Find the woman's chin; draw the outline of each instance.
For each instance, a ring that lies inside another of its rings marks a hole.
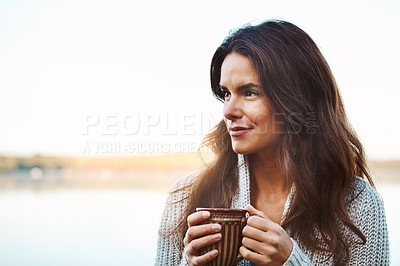
[[[240,154],[248,154],[252,153],[252,151],[246,147],[244,147],[240,145],[233,145],[232,148],[235,153]]]

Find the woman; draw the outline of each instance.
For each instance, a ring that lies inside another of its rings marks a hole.
[[[161,223],[156,265],[201,265],[215,258],[219,254],[215,249],[201,256],[198,249],[220,240],[220,225],[197,225],[210,216],[209,212],[195,212],[195,207],[219,207],[246,208],[250,216],[243,232],[243,238],[240,254],[245,258],[238,265],[341,265],[345,264],[368,265],[388,265],[388,237],[383,203],[375,190],[367,169],[362,145],[348,123],[342,101],[330,69],[315,43],[306,33],[294,25],[284,21],[268,21],[259,25],[245,27],[231,34],[215,52],[211,65],[211,83],[213,94],[223,102],[223,119],[205,139],[203,145],[213,148],[216,159],[201,172],[193,173],[180,179],[171,190]]]

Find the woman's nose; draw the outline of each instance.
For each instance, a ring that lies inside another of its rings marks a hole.
[[[241,107],[239,102],[235,97],[231,97],[230,99],[224,102],[223,110],[223,114],[226,119],[232,120],[236,119],[241,118],[242,114],[242,112]]]

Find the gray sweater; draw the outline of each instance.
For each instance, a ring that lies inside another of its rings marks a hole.
[[[351,193],[347,196],[351,199],[347,208],[351,219],[354,223],[362,232],[367,240],[366,244],[353,244],[350,249],[350,260],[349,265],[389,265],[389,244],[385,213],[382,200],[375,190],[369,183],[358,177],[353,184]],[[186,207],[187,199],[191,192],[192,185],[199,173],[192,173],[181,178],[175,183],[170,192],[166,203],[159,230],[159,235],[156,260],[155,265],[187,265],[186,258],[180,250],[179,243],[179,235],[173,231],[178,222],[181,218]],[[290,256],[284,265],[333,265],[333,261],[326,252],[312,252],[302,245],[298,240],[292,238],[293,245],[293,249]],[[239,190],[234,194],[232,205],[233,208],[244,208],[250,201],[250,182],[248,164],[243,156],[239,155]],[[293,186],[286,202],[282,220],[284,218],[289,209],[292,198],[295,193],[295,189]],[[349,237],[356,237],[344,225],[342,230],[345,236]],[[252,265],[249,261],[243,260],[237,265]]]

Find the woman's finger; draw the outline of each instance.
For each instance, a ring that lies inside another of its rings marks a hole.
[[[207,235],[203,237],[192,240],[186,248],[186,252],[189,254],[194,255],[199,255],[199,251],[200,249],[212,244],[221,240],[222,236],[220,233],[216,233],[218,234]]]
[[[248,260],[257,264],[263,265],[267,265],[272,262],[270,258],[266,258],[266,257],[262,255],[252,251],[247,248],[243,246],[241,246],[239,250],[240,253],[244,259]]]
[[[188,216],[187,221],[189,227],[192,226],[196,225],[200,222],[208,219],[210,216],[211,215],[209,211],[198,211],[200,212],[195,212],[191,214]]]
[[[255,227],[248,225],[247,225],[243,228],[242,232],[242,236],[244,237],[248,237],[252,239],[256,240],[260,242],[262,242],[264,238],[265,231],[259,229]]]
[[[206,254],[200,256],[192,257],[187,257],[187,259],[189,263],[189,265],[202,265],[208,262],[209,262],[214,259],[218,255],[218,251],[216,250],[211,250],[211,251],[206,253]]]
[[[249,203],[246,207],[246,209],[250,215],[251,216],[255,215],[270,220],[263,212],[258,210],[250,204]]]
[[[243,237],[242,240],[242,246],[246,247],[248,249],[253,251],[257,253],[260,253],[260,248],[262,244],[261,242],[251,238],[247,237]]]
[[[206,235],[214,234],[220,231],[221,230],[221,226],[218,224],[204,224],[202,225],[198,225],[189,227],[186,234],[185,240],[188,244],[189,243],[194,239],[202,237]]]
[[[256,216],[250,216],[247,220],[247,225],[258,229],[265,232],[279,230],[277,229],[281,226],[280,225],[275,223],[268,219],[262,217]]]
[[[247,221],[247,225],[257,228],[265,232],[269,231],[270,230],[276,230],[278,229],[276,228],[281,226],[272,221],[262,212],[256,209],[251,205],[250,204],[246,206],[247,211],[249,212],[250,216]]]

